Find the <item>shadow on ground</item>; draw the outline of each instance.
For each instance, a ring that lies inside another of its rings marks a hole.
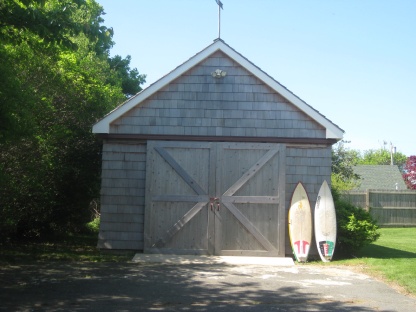
[[[318,297],[316,294],[301,292],[300,288],[274,284],[254,278],[243,271],[235,271],[231,274],[223,274],[227,270],[233,269],[224,265],[209,266],[205,265],[184,265],[113,263],[69,263],[51,262],[0,268],[0,310],[9,311],[206,311],[288,311],[373,311],[355,302],[346,301],[340,302]]]
[[[386,247],[373,244],[369,244],[371,245],[366,246],[364,250],[360,251],[359,256],[369,257],[373,258],[382,259],[391,259],[416,258],[416,253],[404,251],[403,250]]]

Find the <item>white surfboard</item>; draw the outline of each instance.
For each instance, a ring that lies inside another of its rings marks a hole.
[[[298,262],[306,262],[309,252],[312,239],[312,220],[310,204],[307,193],[302,183],[299,181],[292,195],[291,204],[289,211],[288,220],[289,235],[292,248],[295,257]]]
[[[322,261],[327,262],[331,261],[334,253],[336,241],[337,229],[335,206],[331,192],[327,182],[324,181],[319,191],[314,212],[314,220],[315,238],[318,251]]]

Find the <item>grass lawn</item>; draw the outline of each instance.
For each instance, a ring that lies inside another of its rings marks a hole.
[[[334,261],[333,264],[340,264],[362,268],[365,273],[381,278],[387,282],[401,286],[407,292],[416,296],[416,228],[380,228],[381,237],[376,242],[365,247],[357,254],[357,258],[346,260]]]

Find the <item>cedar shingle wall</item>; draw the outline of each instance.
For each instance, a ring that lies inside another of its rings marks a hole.
[[[146,146],[142,144],[133,145],[121,142],[119,143],[105,143],[103,153],[102,189],[101,202],[101,222],[98,247],[108,249],[128,249],[143,250],[145,173]],[[303,182],[308,193],[312,209],[314,208],[316,197],[323,180],[330,181],[331,167],[331,147],[321,148],[302,148],[288,146],[286,150],[286,217],[292,193],[299,180]],[[286,254],[291,255],[291,249],[286,227]],[[313,243],[311,254],[317,254]],[[287,219],[285,223],[287,228]]]
[[[292,194],[296,186],[299,181],[303,183],[308,194],[311,207],[313,213],[318,193],[323,181],[326,180],[330,185],[331,169],[331,156],[332,150],[331,145],[327,147],[306,148],[288,147],[286,149],[286,192],[285,196],[286,202],[286,247],[287,255],[291,255],[291,248],[288,233],[288,222],[287,218]],[[312,257],[318,255],[315,242],[313,237],[310,253]]]
[[[104,143],[103,148],[102,178],[101,193],[101,220],[98,247],[108,249],[124,249],[143,250],[144,197],[145,189],[146,144],[131,144],[121,142],[119,143]]]
[[[331,146],[328,147],[307,148],[287,147],[286,150],[286,206],[288,211],[292,194],[298,182],[302,182],[303,183],[308,194],[312,210],[314,208],[317,196],[320,188],[325,179],[330,185],[331,169]]]
[[[143,102],[140,106],[133,109],[113,123],[110,128],[110,133],[188,135],[274,137],[325,138],[325,129],[299,110],[253,75],[221,53],[217,52],[209,58],[202,62]],[[215,79],[210,74],[218,68],[227,71],[227,76],[221,79]]]

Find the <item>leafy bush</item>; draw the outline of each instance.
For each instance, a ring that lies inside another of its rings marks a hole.
[[[380,235],[376,221],[372,217],[370,213],[363,209],[355,206],[341,199],[338,193],[333,190],[333,194],[335,203],[337,220],[337,254],[348,258],[363,247],[377,240],[380,236]]]
[[[90,222],[86,224],[87,231],[91,233],[98,233],[99,231],[100,221],[100,217],[96,217],[95,219]]]

